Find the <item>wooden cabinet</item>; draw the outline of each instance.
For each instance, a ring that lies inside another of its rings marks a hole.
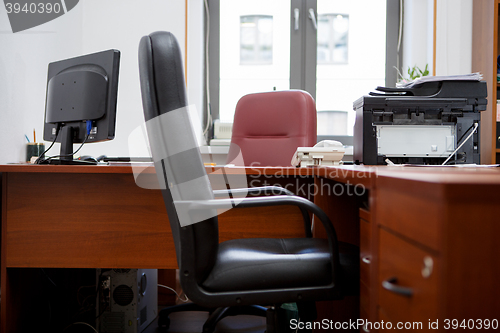
[[[360,245],[360,276],[359,317],[352,313],[341,317],[346,303],[335,301],[323,304],[328,311],[318,312],[318,318],[326,318],[339,322],[346,322],[354,318],[365,320],[358,332],[403,331],[425,331],[440,332],[447,331],[446,320],[466,321],[466,325],[485,323],[495,321],[495,326],[500,320],[500,291],[498,287],[500,248],[497,241],[500,234],[500,221],[498,212],[500,187],[500,168],[460,168],[442,167],[436,168],[375,166],[344,166],[336,168],[315,169],[316,175],[315,184],[317,188],[330,189],[342,182],[351,186],[364,186],[366,191],[363,200],[355,196],[340,196],[332,192],[324,191],[315,195],[314,200],[329,216],[337,229],[339,240]],[[324,237],[320,224],[315,227],[315,237]]]
[[[482,0],[480,1],[473,1],[473,20],[472,43],[472,71],[482,73],[488,87],[488,101],[487,110],[481,113],[481,136],[480,140],[481,148],[481,164],[487,164],[500,162],[500,149],[496,148],[500,133],[497,133],[497,104],[496,102],[498,94],[497,71],[497,58],[500,54],[499,31],[499,12],[500,0]]]
[[[500,293],[497,280],[500,273],[498,262],[500,251],[495,239],[500,232],[500,225],[498,217],[498,192],[500,188],[500,180],[497,170],[455,171],[446,175],[444,170],[437,173],[431,170],[414,169],[412,175],[401,173],[399,178],[397,169],[386,175],[379,174],[373,195],[370,250],[372,268],[369,275],[370,285],[368,300],[371,315],[370,320],[379,323],[383,320],[392,324],[422,325],[411,330],[429,330],[429,324],[438,321],[440,331],[444,330],[445,320],[456,320],[460,323],[465,320],[499,320],[500,306]],[[363,242],[365,229],[361,229],[361,246]],[[361,279],[363,279],[363,266],[361,266]],[[361,305],[364,296],[361,292]]]
[[[360,226],[360,318],[366,321],[371,320],[370,311],[370,284],[371,278],[370,274],[372,257],[371,242],[371,215],[369,211],[361,208],[359,212],[360,220],[359,222]]]

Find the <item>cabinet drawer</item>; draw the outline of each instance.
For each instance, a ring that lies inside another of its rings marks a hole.
[[[368,222],[371,222],[371,211],[368,210],[363,208],[360,208],[359,211],[359,215],[360,219],[362,219]]]
[[[365,324],[360,328],[359,332],[362,333],[371,333],[375,331],[373,329],[369,330],[366,323],[371,320],[370,319],[368,314],[369,313],[362,308],[360,310],[360,319],[362,319],[363,320]]]
[[[377,223],[391,230],[427,247],[438,251],[440,246],[440,237],[444,219],[443,208],[439,205],[434,204],[437,200],[441,200],[439,193],[434,193],[432,188],[427,188],[421,184],[414,184],[418,182],[407,182],[403,180],[381,179],[381,183],[377,189],[377,203],[376,207],[377,215]]]
[[[439,267],[438,258],[423,250],[380,228],[379,232],[380,240],[378,289],[379,287],[379,305],[383,311],[393,322],[400,321],[419,321],[426,323],[430,320],[436,318],[438,310],[438,285]]]
[[[361,218],[360,223],[360,277],[361,281],[369,285],[370,277],[370,265],[372,256],[371,251],[371,224],[362,219]]]
[[[369,288],[365,283],[361,282],[360,283],[360,310],[364,311],[367,313],[369,313],[370,296]]]

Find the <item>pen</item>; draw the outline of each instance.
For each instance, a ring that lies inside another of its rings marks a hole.
[[[28,142],[29,144],[30,142],[30,141],[27,135],[25,133],[25,137]]]
[[[33,129],[34,143],[36,143],[36,134],[35,129]]]

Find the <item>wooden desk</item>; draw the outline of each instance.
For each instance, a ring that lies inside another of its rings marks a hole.
[[[18,268],[148,268],[171,269],[177,268],[174,246],[166,211],[160,191],[143,189],[136,185],[131,166],[72,166],[2,165],[0,169],[2,176],[2,201],[1,285],[2,299],[0,321],[0,332],[14,332],[24,318],[16,316],[21,312],[23,301],[18,297],[26,293],[26,282],[20,279]],[[302,217],[289,207],[283,206],[272,208],[254,208],[231,210],[219,215],[220,241],[234,238],[251,237],[302,237],[304,233]],[[287,182],[291,182],[290,190],[312,183],[312,178],[302,171],[303,175],[292,182],[289,177],[274,177],[272,169],[256,169],[248,172],[249,181],[256,185],[266,182],[287,186]],[[247,171],[243,168],[236,168],[229,172],[228,177],[245,175]],[[154,167],[140,175],[155,181]],[[261,216],[257,221],[255,215]]]
[[[497,284],[500,273],[500,247],[497,240],[500,234],[500,168],[471,168],[373,167],[365,174],[363,168],[352,167],[349,176],[325,175],[316,180],[318,185],[330,182],[331,186],[339,181],[365,185],[369,192],[368,205],[359,209],[360,243],[360,318],[375,324],[363,327],[362,331],[376,332],[381,321],[390,322],[394,330],[398,323],[422,323],[422,331],[429,331],[429,321],[435,323],[437,319],[439,331],[445,331],[447,323],[452,329],[453,323],[445,320],[458,320],[458,324],[479,325],[478,320],[498,320],[500,328],[500,289]],[[331,194],[318,196],[314,199],[330,216],[334,216],[345,207],[349,210],[355,209],[350,201]],[[392,286],[405,288],[411,295],[403,295],[386,289],[387,281],[395,278]],[[341,214],[341,219],[352,219],[352,213]]]
[[[251,186],[279,184],[315,201],[332,219],[340,239],[361,246],[361,297],[347,300],[360,309],[360,317],[375,322],[421,321],[424,325],[439,318],[441,329],[444,319],[500,319],[500,291],[495,280],[500,272],[500,248],[495,244],[500,231],[499,207],[500,169],[476,169],[371,167],[346,166],[335,168],[294,169],[290,168],[228,169],[228,177],[246,174]],[[14,274],[16,267],[141,268],[176,268],[174,249],[160,192],[137,188],[130,167],[16,166],[0,166],[2,174],[1,332],[12,332],[21,318],[14,316],[23,305],[17,297],[23,287]],[[220,215],[221,241],[231,238],[269,236],[293,237],[303,235],[301,216],[287,207],[263,209],[259,212],[234,209]],[[382,281],[396,276],[399,286],[412,288],[413,297],[397,295],[382,288]],[[340,322],[352,317],[352,312],[340,317],[332,315],[338,303],[334,302],[320,312],[320,318],[335,318]],[[318,223],[313,233],[319,238],[324,233]],[[259,223],[252,218],[260,212]]]

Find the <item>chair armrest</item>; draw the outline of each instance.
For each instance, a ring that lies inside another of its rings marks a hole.
[[[335,273],[336,268],[339,267],[338,242],[336,232],[330,220],[324,211],[319,207],[307,199],[297,196],[278,196],[274,197],[261,197],[237,199],[221,199],[189,201],[174,201],[175,205],[189,211],[216,209],[246,208],[253,207],[275,206],[286,205],[293,205],[312,213],[317,216],[323,225],[326,231],[331,254],[334,258],[333,276],[336,276]]]
[[[239,196],[254,195],[292,195],[293,197],[294,193],[282,187],[276,186],[264,186],[262,187],[244,188],[225,190],[214,190],[213,193],[215,198],[222,197],[226,197],[231,194],[233,197]]]
[[[264,187],[242,188],[238,189],[222,190],[214,190],[213,193],[215,198],[225,197],[223,198],[232,197],[243,197],[247,195],[280,195],[295,196],[294,193],[282,187],[276,186],[262,186]],[[300,210],[303,217],[304,222],[305,234],[307,238],[312,238],[311,223],[310,217],[307,210],[303,207],[299,207]]]

